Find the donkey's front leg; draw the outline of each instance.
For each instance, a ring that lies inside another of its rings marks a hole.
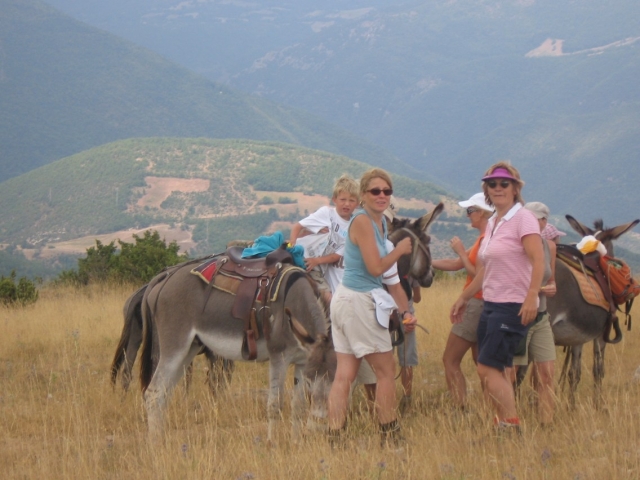
[[[284,386],[286,375],[287,365],[282,354],[273,354],[270,359],[269,364],[269,393],[267,406],[268,426],[268,442],[274,444],[274,435],[277,422],[280,420],[282,412],[284,395]]]
[[[303,375],[304,364],[296,364],[294,371],[294,388],[291,401],[292,415],[292,440],[297,443],[302,437],[302,433],[303,423],[308,409],[308,405],[306,391],[306,387]]]

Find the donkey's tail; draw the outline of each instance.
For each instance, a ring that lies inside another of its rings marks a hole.
[[[146,301],[142,306],[143,333],[142,338],[142,345],[140,371],[140,379],[142,392],[145,392],[151,381],[155,368],[153,364],[153,323],[151,309]]]
[[[140,359],[140,378],[142,393],[146,390],[150,383],[156,368],[157,359],[154,357],[157,353],[154,349],[154,328],[153,313],[149,304],[149,298],[147,297],[146,301],[142,302],[141,308],[142,326],[142,349]],[[150,292],[161,283],[165,281],[172,273],[166,272],[155,277],[147,286],[148,293]]]
[[[123,309],[124,323],[120,340],[117,346],[111,366],[110,371],[110,376],[111,382],[114,387],[116,383],[118,374],[123,365],[127,359],[126,354],[127,348],[131,339],[131,333],[133,328],[142,328],[141,305],[144,293],[148,285],[144,285],[128,298]],[[132,364],[135,359],[128,359]]]

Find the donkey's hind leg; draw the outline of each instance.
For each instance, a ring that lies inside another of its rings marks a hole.
[[[605,361],[605,350],[606,344],[601,336],[593,340],[593,365],[594,387],[594,404],[596,409],[601,409],[603,404],[602,389],[602,383],[604,378],[605,372],[604,359]]]
[[[154,442],[159,442],[162,438],[164,414],[166,407],[167,398],[173,388],[179,381],[185,369],[192,361],[195,356],[201,347],[192,344],[190,347],[179,350],[175,350],[169,354],[165,354],[161,352],[158,364],[151,381],[144,394],[144,398],[147,416],[149,435],[150,439]]]

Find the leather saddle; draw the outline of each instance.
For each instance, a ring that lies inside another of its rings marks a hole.
[[[260,334],[257,317],[260,313],[262,332],[268,341],[270,334],[269,291],[276,282],[276,277],[282,274],[282,268],[284,264],[293,264],[293,258],[284,245],[261,258],[242,258],[243,248],[236,246],[228,248],[226,252],[217,259],[217,270],[211,283],[219,273],[236,278],[239,283],[234,293],[235,299],[231,312],[232,316],[244,322],[244,335],[242,347],[242,353],[244,360],[255,360],[257,356],[257,347],[256,342]]]
[[[263,276],[268,270],[271,267],[277,263],[293,263],[293,258],[283,244],[283,246],[269,253],[265,257],[257,258],[242,258],[243,247],[235,246],[229,247],[225,253],[229,260],[222,269],[231,271],[246,278],[251,278]]]

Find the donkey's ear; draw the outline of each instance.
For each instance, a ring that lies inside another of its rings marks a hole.
[[[429,226],[444,210],[444,204],[441,202],[436,206],[432,212],[425,215],[416,221],[419,230],[427,232],[426,231]]]
[[[573,229],[575,231],[584,237],[588,235],[592,235],[596,232],[581,223],[569,214],[565,215],[568,222]]]
[[[609,230],[613,241],[618,238],[625,233],[633,228],[640,222],[640,218],[626,224],[615,227]]]

